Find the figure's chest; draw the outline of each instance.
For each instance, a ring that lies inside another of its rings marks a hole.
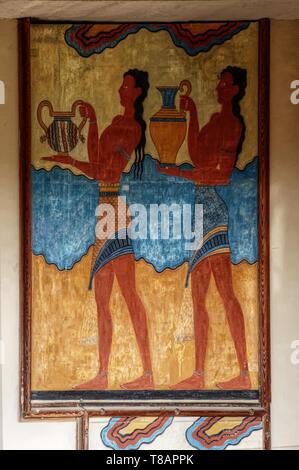
[[[102,144],[106,145],[110,143],[117,143],[119,144],[125,140],[130,140],[131,136],[133,136],[135,132],[135,128],[133,124],[122,116],[118,116],[113,119],[111,124],[102,132],[100,140]]]
[[[222,116],[217,116],[210,121],[203,129],[202,136],[205,142],[205,144],[215,148],[224,144],[227,143],[227,144],[232,143],[236,140],[236,132],[235,123],[233,120],[226,118]]]

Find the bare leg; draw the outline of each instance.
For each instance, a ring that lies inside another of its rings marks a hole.
[[[173,386],[172,389],[191,390],[193,389],[198,390],[204,388],[204,366],[207,346],[209,323],[208,315],[205,304],[211,273],[211,269],[209,260],[207,257],[197,265],[192,272],[191,279],[193,306],[194,326],[195,348],[195,371],[193,375]]]
[[[235,295],[233,288],[230,254],[218,254],[210,257],[210,261],[213,273],[218,290],[222,298],[226,312],[230,330],[235,347],[240,369],[240,375],[228,381],[217,384],[218,388],[229,389],[250,389],[251,385],[248,368],[246,345],[245,327],[243,313],[240,305]]]
[[[144,373],[141,377],[129,383],[121,385],[123,388],[130,389],[154,389],[151,363],[148,331],[146,311],[136,289],[135,278],[135,261],[132,255],[126,255],[120,257],[112,262],[114,271],[117,277],[122,294],[126,302],[131,318],[136,337],[137,342],[141,356]]]
[[[98,327],[99,349],[99,363],[100,365],[99,372],[94,378],[89,381],[79,385],[73,388],[84,390],[103,390],[107,388],[108,382],[107,376],[112,340],[112,321],[109,309],[109,304],[113,283],[114,274],[111,263],[109,263],[98,272],[95,277],[95,293],[98,315]]]

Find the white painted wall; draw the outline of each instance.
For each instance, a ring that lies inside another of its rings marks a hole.
[[[299,21],[273,21],[272,26],[271,47],[271,151],[270,166],[271,226],[271,272],[272,362],[272,437],[273,447],[299,447],[299,365],[293,366],[290,360],[292,340],[299,339],[299,291],[298,287],[299,255],[298,245],[299,237],[299,105],[295,106],[290,103],[290,82],[299,78]],[[20,422],[19,417],[19,248],[18,163],[17,59],[17,37],[16,22],[0,22],[0,79],[6,84],[6,104],[0,106],[0,312],[0,334],[5,344],[5,357],[0,376],[0,448],[2,428],[2,448],[7,449],[75,449],[75,422]]]
[[[0,23],[0,79],[6,84],[6,105],[0,105],[0,304],[1,326],[0,330],[5,348],[5,357],[2,372],[1,396],[2,400],[2,445],[4,449],[73,449],[75,445],[75,422],[20,422],[19,417],[19,257],[19,205],[18,201],[19,181],[18,144],[18,119],[17,94],[18,90],[17,77],[17,26],[16,21]]]
[[[299,365],[292,365],[290,360],[292,340],[299,339],[299,197],[299,106],[290,103],[290,83],[294,80],[299,80],[299,20],[295,21],[272,21],[271,48],[271,117],[270,166],[270,216],[271,307],[272,373],[272,447],[299,446]]]

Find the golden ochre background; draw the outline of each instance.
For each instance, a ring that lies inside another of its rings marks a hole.
[[[228,65],[236,65],[247,69],[248,79],[246,94],[241,103],[241,111],[245,119],[247,131],[242,153],[239,157],[237,166],[241,169],[257,155],[257,122],[258,76],[257,68],[258,60],[258,24],[252,23],[249,27],[221,45],[212,47],[210,51],[191,57],[186,54],[184,50],[174,45],[168,33],[164,31],[152,33],[146,30],[141,30],[136,34],[130,35],[113,49],[106,49],[103,53],[86,58],[81,57],[77,52],[66,44],[64,40],[65,25],[32,25],[32,51],[32,161],[36,168],[50,168],[54,164],[42,162],[40,157],[53,154],[47,143],[40,143],[40,137],[43,132],[36,118],[36,111],[39,103],[46,99],[50,101],[55,111],[70,111],[73,102],[79,99],[89,102],[95,107],[100,130],[110,124],[113,117],[122,113],[118,92],[124,72],[131,68],[146,70],[149,74],[150,87],[148,96],[144,103],[144,116],[147,123],[152,115],[161,108],[162,102],[157,86],[178,86],[181,80],[188,79],[191,83],[193,89],[191,95],[197,105],[200,125],[205,124],[213,113],[219,109],[215,92],[219,74]],[[86,144],[79,143],[72,154],[77,159],[88,160]],[[146,152],[157,158],[157,152],[147,129],[147,137]],[[189,160],[186,142],[181,148],[178,155],[178,162]],[[51,123],[52,119],[48,117],[48,111],[44,110],[44,117],[47,124]]]
[[[248,74],[248,85],[241,109],[247,128],[246,138],[237,166],[241,169],[257,155],[257,99],[258,82],[257,65],[258,43],[257,25],[253,23],[229,41],[193,58],[174,46],[167,32],[150,33],[144,30],[129,37],[115,48],[89,58],[82,58],[64,42],[65,25],[33,25],[31,38],[32,72],[32,162],[35,168],[51,168],[54,164],[40,160],[42,156],[54,154],[46,143],[40,143],[41,129],[37,121],[36,112],[39,102],[48,98],[56,111],[69,111],[73,102],[78,99],[90,102],[96,109],[100,130],[109,125],[113,117],[122,112],[118,95],[123,73],[130,68],[140,68],[148,71],[151,86],[145,104],[145,121],[161,108],[161,98],[155,86],[178,85],[184,78],[191,81],[193,89],[191,94],[198,106],[200,124],[204,125],[218,108],[215,92],[219,73],[228,65],[246,67]],[[91,249],[71,271],[59,271],[55,266],[46,264],[42,256],[33,256],[32,329],[32,388],[36,390],[65,390],[94,376],[98,369],[96,306],[93,292],[87,291],[91,261]],[[184,290],[187,265],[158,274],[142,260],[136,263],[137,288],[147,310],[155,384],[162,389],[192,374],[194,367],[194,345],[190,289]],[[128,310],[115,279],[110,304],[113,321],[113,342],[110,361],[109,388],[118,389],[120,384],[135,378],[142,373],[140,358]],[[208,348],[206,362],[206,387],[213,389],[218,381],[226,380],[238,374],[238,364],[222,303],[212,277],[207,298],[207,306],[210,317]],[[244,312],[249,363],[253,389],[258,387],[258,266],[243,262],[232,267],[235,291]],[[86,144],[79,143],[72,154],[76,159],[87,160]],[[157,152],[147,131],[146,151],[157,159]],[[186,141],[178,154],[178,161],[188,161]],[[45,121],[48,125],[52,121],[44,110]]]

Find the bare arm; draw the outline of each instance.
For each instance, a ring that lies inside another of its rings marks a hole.
[[[198,140],[199,136],[199,127],[197,109],[194,101],[190,98],[186,96],[182,96],[180,103],[180,108],[185,111],[190,111],[190,118],[188,132],[188,147],[189,155],[195,164],[200,160]]]

